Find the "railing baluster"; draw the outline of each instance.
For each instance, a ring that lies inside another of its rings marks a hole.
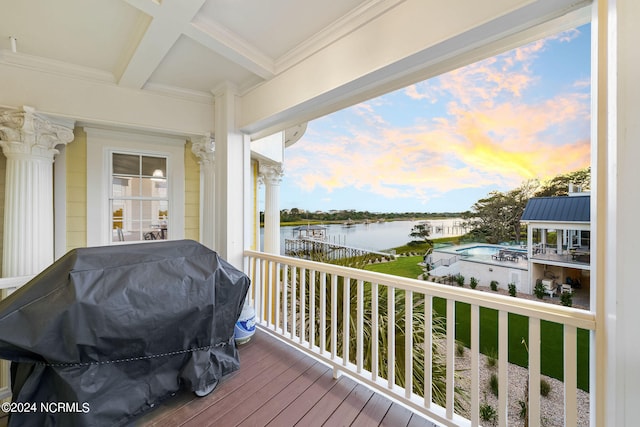
[[[268,283],[266,291],[267,293],[267,317],[266,321],[268,326],[271,327],[273,326],[274,316],[273,310],[274,298],[274,292],[275,270],[274,263],[269,260],[267,264],[268,278]]]
[[[471,358],[471,415],[471,425],[475,427],[479,425],[479,372],[479,306],[475,304],[471,306],[470,333],[471,335],[471,346],[470,350]]]
[[[262,305],[262,291],[266,281],[262,280],[263,276],[262,272],[264,268],[264,260],[258,260],[256,257],[256,270],[254,270],[254,275],[251,279],[253,283],[252,284],[254,291],[254,308],[257,322],[261,322],[264,318],[264,313]]]
[[[395,383],[395,289],[389,286],[387,289],[387,312],[388,322],[387,326],[388,342],[388,355],[387,359],[388,383],[389,389],[393,390]]]
[[[281,281],[282,285],[281,294],[282,295],[280,301],[282,306],[281,310],[282,314],[282,334],[286,335],[288,331],[288,294],[290,278],[289,275],[289,267],[287,264],[281,265],[281,269],[282,273]]]
[[[294,339],[297,335],[297,318],[298,314],[297,305],[297,286],[298,286],[296,278],[297,278],[298,268],[294,266],[291,266],[291,299],[291,338]]]
[[[316,337],[315,339],[316,331],[316,278],[316,271],[311,269],[310,274],[310,278],[309,285],[310,289],[309,298],[309,348],[312,349],[316,344]]]
[[[425,294],[424,299],[424,319],[425,323],[424,338],[424,400],[424,405],[427,409],[431,407],[432,397],[432,376],[433,346],[432,332],[433,326],[433,297]]]
[[[299,278],[300,286],[300,344],[304,343],[306,336],[306,313],[307,309],[306,304],[306,268],[301,268]]]
[[[572,426],[577,425],[577,396],[576,392],[577,382],[577,330],[575,326],[564,325],[564,332],[563,336],[564,342],[564,395],[565,417],[565,426]]]
[[[413,392],[413,292],[406,290],[405,293],[405,398],[410,399]]]
[[[371,334],[372,334],[371,345],[372,362],[371,365],[372,381],[377,382],[379,371],[379,334],[378,293],[379,285],[373,281],[371,284],[371,296],[372,294],[371,303],[371,324],[372,329]]]
[[[338,275],[333,273],[331,283],[331,359],[335,360],[336,355],[337,351],[337,316],[338,318],[337,309],[337,287]],[[334,368],[334,377],[336,372]]]
[[[349,361],[350,345],[350,278],[344,276],[343,281],[343,340],[342,338],[343,346],[343,365],[346,367]]]
[[[255,283],[259,283],[255,279],[255,259],[252,257],[248,257],[245,261],[246,265],[245,266],[246,271],[251,283],[250,287],[245,298],[245,303],[255,308]]]
[[[281,285],[281,269],[282,263],[276,263],[275,266],[275,311],[274,330],[277,330],[281,325],[280,319],[281,313],[281,298],[282,294]]]
[[[508,312],[501,310],[500,309],[498,317],[498,354],[499,360],[498,383],[498,419],[500,427],[507,427],[508,423]]]
[[[363,368],[363,338],[364,332],[363,328],[364,320],[364,314],[363,310],[364,300],[364,291],[363,289],[364,285],[362,280],[357,280],[356,315],[356,335],[357,339],[356,348],[356,358],[357,372],[360,374]]]
[[[451,299],[447,299],[446,304],[446,416],[449,420],[453,418],[454,410],[454,402],[455,398],[454,393],[455,345],[455,301]]]
[[[529,317],[529,341],[527,345],[529,353],[529,376],[528,405],[529,427],[540,426],[541,415],[540,408],[540,376],[541,372],[540,349],[541,327],[539,318]]]
[[[326,319],[327,315],[326,310],[326,272],[322,271],[320,277],[320,331],[319,329],[320,337],[320,344],[321,354],[324,354],[326,351]]]

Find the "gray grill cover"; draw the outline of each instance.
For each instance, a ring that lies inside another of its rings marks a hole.
[[[0,358],[11,360],[13,401],[37,404],[35,413],[13,413],[8,426],[116,426],[125,424],[182,388],[201,391],[212,387],[222,376],[240,368],[234,337],[234,326],[240,314],[249,285],[249,278],[222,259],[214,252],[194,241],[178,241],[77,249],[71,251],[9,297],[0,303]],[[41,411],[41,402],[63,402],[71,405],[49,411]]]

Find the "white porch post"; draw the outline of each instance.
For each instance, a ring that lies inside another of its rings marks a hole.
[[[247,176],[250,165],[250,139],[241,133],[237,127],[238,98],[235,87],[230,84],[224,84],[217,90],[213,92],[215,96],[215,137],[216,141],[215,194],[215,249],[220,255],[237,268],[242,269],[245,244],[245,230],[246,216],[245,203],[246,195],[250,191]]]
[[[279,201],[280,191],[279,187],[282,180],[283,172],[282,165],[276,164],[260,164],[259,171],[260,178],[265,185],[265,190],[264,245],[264,252],[280,255],[280,206]]]
[[[215,246],[215,143],[213,138],[209,134],[201,138],[201,141],[192,141],[192,152],[199,158],[200,172],[200,229],[201,243],[214,250]]]
[[[564,230],[556,229],[556,251],[559,255],[563,253]]]
[[[4,277],[10,277],[37,274],[54,261],[53,167],[54,156],[59,152],[54,147],[59,144],[67,144],[73,140],[73,127],[52,123],[51,119],[36,113],[32,107],[23,107],[23,110],[11,110],[0,114],[0,144],[7,159],[6,170],[6,180],[2,272]]]

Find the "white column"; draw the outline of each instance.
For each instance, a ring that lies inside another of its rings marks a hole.
[[[283,172],[282,165],[276,164],[260,164],[259,171],[259,176],[265,187],[264,246],[264,252],[280,255],[280,205],[279,201],[280,191],[279,187],[282,180]]]
[[[59,152],[54,147],[59,144],[67,144],[73,140],[73,128],[56,124],[30,107],[23,107],[23,110],[11,110],[0,114],[0,145],[7,160],[6,168],[3,254],[2,267],[3,277],[10,277],[37,274],[54,261],[53,167],[54,156]]]
[[[640,103],[640,51],[637,44],[640,39],[640,3],[636,0],[596,1],[600,18],[597,32],[602,60],[598,64],[600,98],[592,112],[597,114],[598,149],[593,163],[597,163],[596,185],[597,194],[592,196],[592,223],[595,212],[596,234],[592,233],[592,248],[596,253],[595,259],[592,251],[591,297],[597,301],[595,310],[599,327],[592,340],[592,359],[597,361],[596,395],[592,394],[591,399],[599,410],[604,406],[603,416],[598,418],[598,425],[617,426],[631,426],[637,424],[640,389],[640,327],[638,265],[640,230],[637,217],[640,210],[640,192],[635,188],[640,179],[638,163],[640,156],[640,122],[637,117]],[[593,272],[594,261],[597,268]]]
[[[238,98],[234,86],[230,84],[224,84],[217,90],[213,92],[215,97],[215,129],[216,151],[215,183],[215,249],[220,255],[237,268],[242,269],[245,245],[245,221],[246,223],[245,196],[250,191],[247,175],[250,165],[250,152],[249,148],[250,140],[241,133],[237,126]]]
[[[199,158],[200,172],[200,231],[201,243],[214,250],[215,246],[215,143],[213,138],[208,134],[199,140],[192,142],[192,152]]]
[[[556,229],[556,251],[559,255],[563,253],[564,230]]]

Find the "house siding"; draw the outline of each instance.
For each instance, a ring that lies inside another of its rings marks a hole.
[[[66,189],[67,193],[66,208],[66,230],[67,251],[76,248],[86,246],[87,236],[87,193],[86,189],[87,185],[87,138],[86,133],[82,128],[76,127],[74,130],[74,140],[66,146],[67,165],[66,176]]]
[[[200,208],[199,204],[200,192],[200,167],[197,159],[191,149],[192,143],[188,141],[185,147],[185,153],[184,157],[185,167],[185,226],[184,235],[186,239],[190,239],[200,241],[200,232],[199,228],[200,220]]]

